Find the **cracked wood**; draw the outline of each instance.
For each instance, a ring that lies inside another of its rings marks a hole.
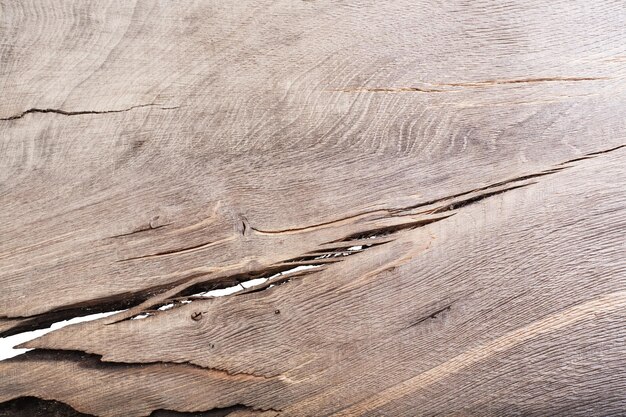
[[[0,363],[0,415],[198,416],[442,415],[622,415],[626,407],[625,340],[626,124],[626,7],[618,1],[422,1],[354,2],[270,0],[161,2],[153,1],[0,0],[0,284],[0,338],[75,317],[124,310],[107,317],[58,329],[24,345],[35,350]],[[198,294],[255,280],[265,280],[230,296],[209,299]],[[291,273],[298,266],[316,267]]]

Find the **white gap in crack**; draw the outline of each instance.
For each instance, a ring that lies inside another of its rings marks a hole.
[[[125,311],[126,310],[116,310],[118,311],[107,312],[78,317],[53,323],[50,327],[42,329],[32,330],[1,338],[0,339],[0,361],[20,355],[32,349],[20,348],[14,348],[16,346],[44,335],[50,332],[67,326],[73,324],[84,322],[92,321]]]
[[[243,291],[257,285],[262,284],[277,277],[288,275],[298,272],[318,268],[322,265],[301,265],[275,274],[265,278],[257,278],[242,282],[230,287],[196,293],[188,296],[190,298],[213,298],[226,296]],[[131,320],[139,320],[147,318],[153,315],[152,313],[142,313],[132,317]],[[162,311],[168,310],[174,307],[176,303],[168,303],[156,309]],[[185,304],[191,303],[193,300],[188,299],[180,301],[180,303]],[[274,285],[270,285],[271,288]]]
[[[74,324],[96,320],[102,318],[126,311],[127,310],[118,310],[114,311],[94,314],[78,317],[56,322],[47,328],[28,331],[5,337],[0,338],[0,361],[20,355],[32,349],[20,348],[14,348],[16,346],[44,335],[52,331]],[[301,271],[313,269],[322,267],[319,265],[302,265],[275,274],[266,278],[257,278],[249,280],[227,288],[212,290],[191,295],[190,297],[194,297],[211,298],[224,296],[239,292],[254,286],[262,284],[269,280],[282,276],[293,274]],[[135,320],[144,319],[151,316],[151,313],[142,313],[131,318],[131,320]],[[176,303],[168,303],[158,308],[159,311],[165,311],[174,307]],[[360,251],[363,247],[355,246],[347,249],[349,251]],[[181,300],[180,304],[187,304],[192,302],[192,300]]]
[[[206,298],[218,297],[239,292],[257,285],[259,285],[278,277],[292,274],[298,272],[317,268],[321,265],[301,265],[275,274],[264,278],[257,278],[242,282],[234,286],[223,289],[213,290],[194,294],[190,297],[208,297]]]

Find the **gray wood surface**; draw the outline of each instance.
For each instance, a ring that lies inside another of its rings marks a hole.
[[[34,351],[0,363],[0,415],[71,413],[104,416],[153,416],[177,413],[240,416],[624,415],[626,406],[626,6],[620,1],[290,1],[2,1],[0,10],[0,336],[8,336],[78,316],[123,309],[119,314],[57,330],[25,344]],[[271,279],[263,284],[219,299],[193,296],[260,277]],[[296,266],[316,266],[305,271],[288,274]]]

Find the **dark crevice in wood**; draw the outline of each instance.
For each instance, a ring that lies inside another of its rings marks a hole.
[[[155,104],[144,104],[142,105],[138,105],[123,109],[115,110],[109,110],[97,111],[93,110],[75,111],[69,111],[60,109],[44,108],[30,108],[19,114],[4,118],[0,118],[3,121],[20,119],[21,118],[28,114],[35,113],[51,113],[68,116],[81,115],[95,114],[99,114],[120,113],[129,111],[138,108],[159,106]],[[176,107],[160,107],[160,109],[165,110],[173,109]]]
[[[190,279],[190,277],[185,278],[174,282],[145,289],[139,291],[119,294],[105,298],[90,300],[32,316],[24,317],[15,317],[3,318],[7,320],[23,321],[11,328],[0,333],[0,337],[6,337],[19,333],[48,327],[57,322],[98,313],[103,313],[120,310],[124,310],[135,306]]]
[[[331,91],[351,93],[366,92],[382,92],[386,93],[388,92],[393,93],[412,92],[431,93],[435,93],[448,92],[445,90],[435,89],[431,89],[419,87],[364,87],[360,88],[356,87],[354,88],[346,88],[342,89],[332,90]]]
[[[423,202],[408,206],[388,209],[381,209],[366,211],[349,216],[316,224],[300,227],[276,230],[266,230],[250,226],[250,229],[261,234],[286,234],[306,231],[328,226],[346,221],[365,217],[371,215],[380,214],[380,218],[390,216],[396,216],[400,213],[406,212],[417,208],[424,207],[461,197],[477,192],[485,191],[512,183],[531,179],[553,174],[567,168],[561,165],[614,151],[626,146],[626,145],[621,145],[610,149],[592,152],[575,159],[563,162],[558,164],[553,168],[537,173],[531,173],[491,184],[486,186],[443,197]]]
[[[116,238],[125,237],[138,234],[149,231],[158,229],[163,228],[171,224],[172,223],[166,223],[168,224],[164,224],[156,226],[152,226],[152,224],[148,224],[145,226],[139,228],[130,232],[116,235],[110,236],[110,238]]]
[[[330,245],[324,249],[314,250],[309,253],[312,256],[330,252],[346,251],[350,248],[354,246],[362,246],[365,248],[369,248],[385,244],[391,242],[396,239],[389,237],[394,235],[390,235],[383,237],[379,237],[372,239],[368,239],[364,241],[344,241],[330,242],[323,245]]]
[[[428,206],[466,196],[475,193],[489,190],[509,184],[523,181],[548,175],[552,174],[564,169],[566,167],[560,167],[541,172],[517,177],[503,181],[495,183],[482,187],[445,197],[428,201],[403,208],[393,209],[391,212],[395,214],[414,209]],[[472,198],[478,198],[475,202],[502,192],[498,191],[499,192],[483,194]],[[443,209],[451,205],[446,205],[444,206],[435,208],[432,212],[434,213],[444,211]],[[509,188],[503,191],[511,190],[520,187],[518,186]]]
[[[69,405],[65,403],[53,400],[48,400],[33,396],[24,396],[0,403],[0,417],[96,417],[92,415],[79,412]]]
[[[332,243],[347,242],[365,239],[371,239],[389,236],[404,230],[409,230],[424,226],[444,219],[452,215],[447,216],[445,216],[434,218],[428,218],[396,225],[377,228],[349,235],[341,239],[329,242],[327,243]]]
[[[248,281],[261,278],[268,278],[276,274],[284,272],[294,268],[294,265],[284,264],[280,264],[278,265],[274,265],[264,269],[246,273],[237,274],[220,278],[219,281],[210,281],[197,283],[189,287],[177,294],[177,297],[184,297],[199,293],[226,288]]]
[[[593,158],[593,156],[589,156],[588,155],[584,156],[572,159],[569,160],[561,163],[558,165],[564,165],[575,162],[591,159]]]
[[[377,213],[380,213],[382,218],[389,210],[383,209],[376,210],[366,211],[354,215],[348,216],[333,220],[312,225],[300,227],[276,230],[265,230],[250,226],[250,229],[258,233],[270,235],[277,234],[288,234],[302,232],[330,226],[334,224],[360,218]]]
[[[46,312],[38,315],[22,318],[7,318],[4,320],[17,321],[16,325],[13,327],[0,333],[0,337],[8,337],[20,333],[49,327],[56,322],[67,320],[77,317],[81,317],[93,314],[127,309],[139,303],[139,299],[131,298],[114,299],[109,302],[99,302],[96,300],[90,300],[89,303],[94,302],[93,306],[88,304],[81,306],[63,308],[63,309]]]
[[[242,295],[265,290],[320,271],[323,265],[342,261],[345,257],[360,253],[374,246],[389,242],[385,241],[361,246],[358,250],[338,250],[330,252],[331,256],[324,255],[317,252],[304,256],[287,260],[270,266],[261,270],[224,276],[217,279],[213,277],[205,281],[197,282],[179,292],[170,298],[163,300],[147,309],[143,309],[132,316],[123,318],[107,324],[112,325],[125,321],[136,319],[144,319],[198,300],[208,300],[216,297],[201,295],[202,293],[234,287],[241,285],[243,290],[227,295],[223,295],[218,297]],[[267,279],[262,283],[249,287],[245,287],[241,284],[258,279]],[[299,267],[310,267],[316,269],[292,272],[291,271]],[[328,249],[324,250],[328,255]],[[161,310],[162,306],[167,308]]]
[[[555,167],[557,168],[550,169],[537,173],[525,175],[517,177],[504,181],[492,184],[484,188],[478,190],[480,191],[484,191],[489,189],[503,186],[509,184],[528,180],[552,174],[566,169],[566,167]]]
[[[257,410],[251,407],[240,404],[221,408],[215,408],[207,411],[189,412],[185,412],[169,410],[156,410],[151,413],[149,417],[225,417],[233,413],[242,411],[253,412],[251,413],[266,411],[273,411],[278,412],[278,410],[270,409],[272,410]]]
[[[323,268],[318,268],[313,270],[303,271],[271,279],[263,283],[246,289],[246,290],[233,294],[233,296],[238,296],[251,293],[259,292],[267,289],[274,286],[278,286],[309,275],[323,270]]]
[[[285,261],[285,263],[292,262],[305,262],[310,261],[315,262],[323,260],[332,260],[334,259],[338,261],[345,257],[360,253],[374,246],[374,244],[369,244],[365,245],[346,245],[343,247],[331,248],[313,251],[303,256]],[[376,243],[380,245],[384,243]]]
[[[195,245],[177,249],[173,249],[159,252],[151,254],[138,256],[119,260],[116,262],[124,262],[134,260],[150,258],[175,254],[181,254],[190,251],[203,248],[216,243],[215,241],[211,241]]]
[[[463,87],[476,87],[494,85],[519,84],[545,83],[552,82],[578,82],[591,81],[606,80],[609,78],[603,77],[539,77],[537,78],[504,79],[487,80],[474,82],[443,83],[437,83],[432,85],[442,86]]]
[[[68,404],[55,400],[48,400],[33,396],[24,396],[0,403],[0,417],[97,417],[93,415],[84,413],[78,411]],[[231,406],[214,408],[209,410],[188,412],[165,409],[161,409],[152,411],[149,417],[225,417],[233,413],[245,411],[253,413],[260,413],[266,411],[280,412],[275,409],[259,409],[241,404],[236,404]]]
[[[495,85],[520,84],[546,83],[551,82],[573,82],[590,81],[605,80],[608,78],[600,77],[545,77],[541,78],[509,79],[493,80],[489,80],[473,82],[445,83],[423,83],[429,85],[445,87],[481,87]],[[406,92],[437,93],[454,92],[458,90],[437,89],[424,87],[416,87],[413,86],[409,87],[348,87],[339,89],[329,90],[335,92],[345,92],[349,93],[367,92],[398,93]]]
[[[529,174],[516,177],[506,180],[498,182],[482,187],[449,196],[428,201],[407,207],[393,209],[389,210],[392,214],[396,214],[417,208],[424,207],[461,197],[477,192],[486,191],[498,187],[517,182],[525,181],[531,179],[537,178],[556,173],[568,168],[563,166],[562,165],[595,157],[599,155],[608,153],[626,147],[626,145],[621,145],[609,149],[592,152],[577,158],[560,163],[554,168],[548,169],[542,172]],[[437,208],[434,212],[440,212],[442,208]],[[495,194],[488,194],[489,197]],[[513,189],[518,187],[508,188]]]
[[[20,333],[49,327],[57,322],[99,313],[105,313],[120,310],[126,310],[141,304],[153,297],[200,276],[206,273],[198,273],[167,284],[153,287],[132,293],[124,293],[102,299],[91,300],[33,316],[23,317],[4,317],[3,319],[17,322],[15,326],[0,333],[0,337],[6,337]],[[185,299],[194,294],[202,292],[226,288],[250,280],[272,275],[292,269],[296,265],[287,263],[281,263],[261,270],[222,277],[218,279],[212,278],[207,281],[195,284],[182,291],[176,296]],[[154,305],[155,309],[168,303],[179,303],[175,306],[180,305],[180,299],[174,298]],[[113,324],[130,319],[129,317],[109,324]],[[153,310],[143,310],[140,314]],[[322,265],[323,261],[318,263]]]
[[[586,154],[588,156],[595,156],[612,152],[619,149],[626,147],[626,144],[624,144],[611,148],[605,150],[597,151]]]
[[[590,159],[594,158],[600,155],[612,152],[620,149],[626,147],[626,143],[618,146],[609,149],[588,153],[579,157],[560,163],[559,165],[563,165],[583,160]]]
[[[197,283],[185,289],[177,294],[173,297],[154,305],[150,309],[145,309],[130,317],[126,317],[107,324],[112,325],[125,321],[136,319],[142,319],[159,314],[195,301],[204,300],[208,300],[219,297],[234,296],[258,292],[276,286],[284,284],[294,279],[303,277],[321,270],[322,263],[320,259],[317,263],[310,262],[306,265],[297,265],[304,266],[314,267],[315,269],[301,271],[289,273],[297,267],[292,263],[282,263],[271,267],[261,271],[238,274],[223,277],[218,280],[211,280]],[[198,295],[207,292],[235,287],[241,285],[242,290],[228,295],[223,295],[214,297],[210,296]],[[266,282],[249,287],[245,287],[241,284],[258,279],[266,279]],[[192,319],[198,321],[204,312],[192,313]]]
[[[93,415],[80,412],[76,410],[66,403],[55,400],[48,400],[33,396],[24,396],[0,403],[0,417],[97,417]],[[152,411],[149,417],[225,417],[233,413],[245,411],[253,413],[260,413],[266,411],[270,411],[279,412],[279,410],[272,409],[262,410],[241,404],[236,404],[231,406],[214,408],[209,410],[189,412],[161,409]]]
[[[48,400],[33,396],[24,396],[0,403],[0,417],[97,417],[93,415],[80,412],[76,410],[68,404],[54,400]],[[253,413],[260,413],[266,411],[270,411],[279,412],[279,410],[273,409],[262,410],[241,404],[236,404],[231,406],[214,408],[209,410],[188,412],[165,409],[161,409],[152,411],[149,417],[225,417],[233,413],[245,411]]]
[[[431,313],[425,316],[420,318],[416,321],[409,325],[408,327],[414,327],[428,320],[436,319],[438,317],[445,312],[449,311],[451,309],[452,305],[453,304],[450,304]]]
[[[522,188],[532,184],[537,184],[534,182],[523,184],[507,188],[478,195],[464,200],[456,201],[452,203],[438,208],[432,211],[434,213],[440,213],[455,210],[471,205],[488,198],[497,195],[516,189]]]
[[[25,353],[5,360],[8,362],[47,362],[62,361],[76,363],[76,366],[88,369],[121,369],[140,368],[152,366],[161,367],[165,366],[168,367],[176,366],[189,368],[203,371],[214,374],[219,374],[223,377],[228,377],[259,380],[270,380],[279,378],[283,375],[271,375],[257,374],[249,372],[232,372],[226,369],[210,366],[203,366],[187,361],[180,362],[160,361],[144,361],[132,362],[110,361],[102,360],[102,355],[78,350],[52,349],[34,349]]]

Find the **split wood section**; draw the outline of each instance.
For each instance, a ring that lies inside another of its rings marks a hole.
[[[1,336],[46,327],[58,321],[99,312],[124,311],[96,321],[68,326],[25,344],[33,351],[0,363],[0,415],[211,416],[621,415],[626,409],[626,31],[626,6],[616,1],[411,2],[261,1],[31,1],[0,1],[0,309]],[[260,277],[270,279],[255,287],[221,298],[202,298],[196,294]],[[315,267],[290,274],[296,266]]]

